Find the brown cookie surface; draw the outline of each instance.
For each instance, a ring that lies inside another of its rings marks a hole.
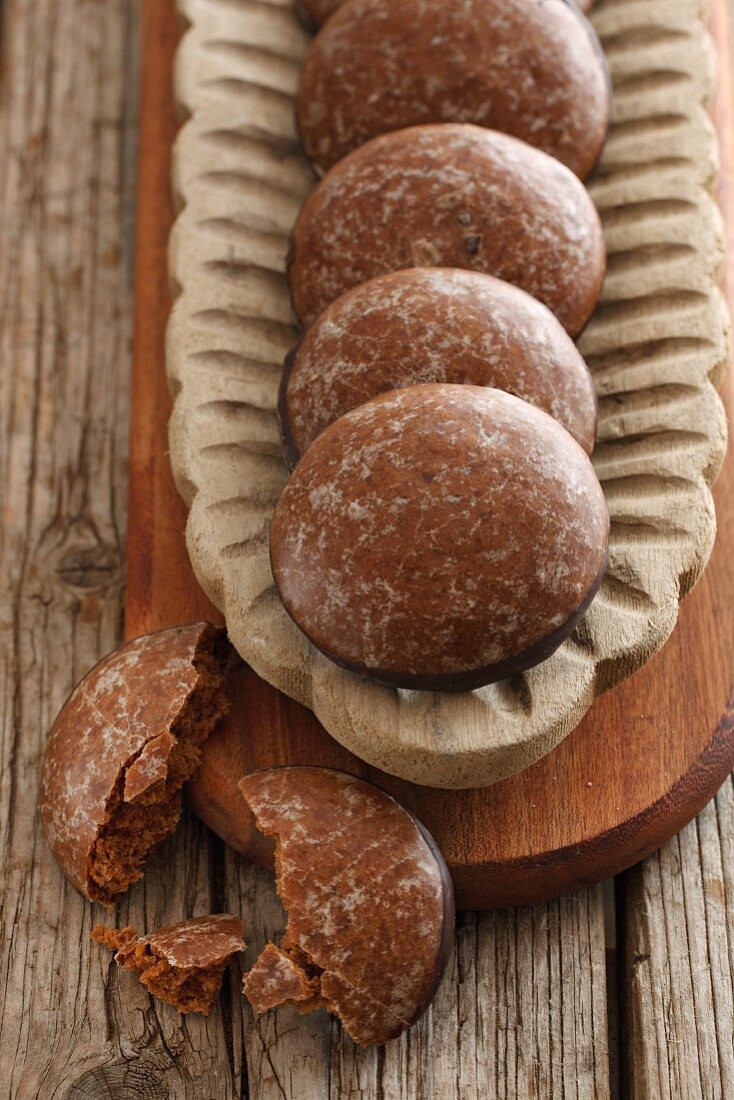
[[[520,399],[495,389],[430,383],[387,393],[348,413],[324,431],[301,458],[275,509],[271,532],[271,561],[275,582],[286,610],[315,646],[340,665],[397,687],[445,691],[470,690],[521,671],[548,657],[572,631],[596,591],[605,568],[609,522],[604,495],[587,455],[554,419]]]
[[[92,939],[115,952],[115,961],[122,967],[135,973],[141,982],[155,996],[183,1012],[199,1012],[207,1016],[216,1002],[227,961],[236,953],[245,949],[242,921],[236,916],[224,913],[195,918],[160,928],[140,938],[130,926],[119,931],[102,926],[93,927]]]
[[[306,201],[294,229],[288,269],[293,305],[298,318],[306,325],[343,292],[378,275],[405,268],[435,266],[467,269],[494,275],[522,288],[549,307],[572,336],[580,332],[599,298],[605,265],[605,247],[598,214],[584,186],[566,167],[544,153],[508,135],[467,124],[444,124],[409,128],[377,137],[348,155],[325,176]]]
[[[309,1011],[322,1005],[319,993],[319,977],[309,977],[307,971],[285,951],[270,942],[262,951],[253,967],[243,978],[243,992],[256,1012],[261,1014],[283,1004],[294,1004],[302,1011]]]
[[[302,70],[297,100],[297,121],[307,155],[320,169],[327,169],[352,150],[379,134],[409,126],[441,122],[469,122],[513,135],[557,158],[583,179],[597,162],[606,135],[610,104],[610,82],[602,50],[590,24],[575,5],[564,0],[418,0],[346,0],[312,43]]]
[[[308,1010],[320,1004],[339,1017],[352,1038],[362,1045],[383,1043],[399,1035],[416,1020],[433,998],[451,949],[454,926],[453,890],[444,862],[422,826],[389,795],[361,779],[329,769],[290,767],[254,773],[240,781],[240,788],[262,831],[276,838],[276,885],[288,917],[282,950],[268,946],[243,986],[257,1007],[300,1000]]]
[[[71,694],[51,729],[42,760],[39,805],[44,834],[59,865],[75,887],[90,899],[113,905],[132,882],[142,877],[142,864],[150,853],[175,827],[181,812],[181,786],[196,771],[202,743],[228,708],[223,691],[226,652],[223,632],[204,622],[135,638],[96,665]]]
[[[413,268],[379,277],[352,289],[335,301],[313,322],[286,360],[278,412],[288,461],[292,466],[318,434],[343,414],[383,392],[421,383],[448,382],[490,386],[510,392],[545,410],[566,427],[588,454],[594,447],[597,407],[593,380],[573,341],[546,307],[515,286],[483,274],[455,269]]]

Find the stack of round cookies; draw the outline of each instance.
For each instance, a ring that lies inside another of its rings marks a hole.
[[[298,122],[305,150],[322,179],[306,201],[294,230],[288,269],[294,311],[306,330],[284,365],[279,411],[285,454],[293,472],[274,513],[270,562],[285,609],[316,647],[342,666],[402,689],[468,691],[522,671],[548,657],[574,629],[602,581],[610,526],[605,499],[589,458],[597,429],[594,383],[574,343],[599,299],[606,264],[599,218],[582,181],[598,160],[607,129],[611,84],[594,30],[570,0],[305,0],[309,16],[324,23],[305,60],[298,96]]]

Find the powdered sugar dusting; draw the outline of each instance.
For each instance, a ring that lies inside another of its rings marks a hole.
[[[598,215],[584,187],[567,168],[547,155],[511,137],[471,125],[420,126],[377,137],[339,162],[324,178],[305,203],[295,229],[289,275],[295,310],[305,324],[311,321],[342,292],[377,275],[414,266],[442,266],[463,268],[492,274],[523,288],[547,305],[572,335],[582,328],[598,298],[604,271],[604,246]]]
[[[205,969],[222,963],[235,953],[245,949],[242,920],[232,914],[224,913],[195,918],[157,929],[136,941],[148,944],[156,955],[164,957],[171,966],[182,969],[195,968]]]
[[[416,268],[381,276],[348,292],[336,301],[309,327],[297,349],[287,388],[287,427],[297,450],[302,453],[317,435],[341,415],[382,392],[420,383],[445,382],[495,386],[524,398],[557,418],[589,453],[593,447],[596,424],[596,399],[591,375],[571,339],[546,307],[517,288],[487,275],[455,269]]]

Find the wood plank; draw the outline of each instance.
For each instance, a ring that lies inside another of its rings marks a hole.
[[[235,1060],[246,1058],[250,1096],[255,1100],[384,1100],[555,1100],[605,1100],[610,1095],[604,917],[601,887],[536,907],[460,916],[453,958],[433,1006],[409,1033],[382,1050],[361,1050],[322,1012],[305,1018],[289,1007],[256,1018],[241,998],[233,1011]],[[284,917],[270,875],[227,852],[227,906],[243,905],[249,944],[245,965],[250,965],[266,941],[281,934]],[[242,1015],[242,1036],[237,1035],[236,1016]]]
[[[734,963],[734,923],[731,901],[734,884],[734,852],[729,838],[734,817],[734,792],[730,778],[715,799],[691,825],[646,863],[626,876],[621,896],[625,914],[624,984],[627,1007],[626,1075],[629,1095],[636,1100],[726,1098],[734,1095],[734,1057],[731,1040],[734,1017],[732,970]]]
[[[138,151],[138,194],[136,224],[134,347],[132,374],[132,406],[137,411],[130,430],[130,476],[128,508],[135,521],[128,525],[127,542],[126,637],[131,637],[181,622],[204,618],[218,622],[222,621],[196,581],[183,543],[187,512],[175,488],[167,452],[167,423],[172,403],[165,376],[165,327],[171,304],[167,257],[168,239],[174,215],[171,193],[170,150],[180,122],[173,105],[173,52],[181,31],[173,2],[144,0],[142,34],[142,80]]]
[[[636,1100],[726,1098],[734,1094],[734,935],[734,783],[730,776],[715,798],[687,828],[660,851],[624,876],[620,886],[623,949],[622,986],[625,1008],[625,1077],[629,1095]],[[712,7],[712,27],[718,49],[719,75],[715,111],[723,168],[719,195],[727,231],[727,296],[734,307],[734,84],[732,70],[731,0],[716,0]],[[728,407],[733,408],[732,380],[729,376],[725,388]],[[734,722],[734,701],[730,700],[729,721]],[[730,446],[727,464],[734,467],[734,455]],[[731,495],[730,480],[722,483]]]
[[[118,641],[121,629],[128,433],[132,239],[139,5],[122,0],[92,5],[81,0],[28,0],[0,6],[0,193],[2,197],[0,265],[0,393],[2,526],[0,530],[0,567],[4,582],[0,615],[2,707],[0,821],[1,848],[0,1005],[0,1094],[25,1100],[51,1098],[236,1096],[220,1017],[188,1021],[145,997],[89,941],[90,925],[103,916],[66,884],[39,834],[36,811],[38,761],[47,728],[74,682]],[[118,916],[141,927],[211,906],[209,847],[205,832],[192,821],[155,861],[148,879],[133,890]]]

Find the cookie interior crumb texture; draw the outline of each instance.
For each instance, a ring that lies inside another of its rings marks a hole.
[[[94,846],[89,863],[89,872],[94,897],[105,902],[113,902],[143,875],[142,867],[149,855],[175,828],[181,815],[181,789],[198,768],[203,742],[227,710],[221,668],[212,649],[201,647],[193,661],[200,678],[187,703],[171,727],[170,734],[174,741],[167,760],[166,776],[128,801],[125,793],[130,767],[120,774],[107,807],[108,818]]]
[[[115,960],[121,967],[134,973],[151,994],[183,1013],[195,1012],[209,1015],[217,999],[228,960],[237,951],[244,949],[241,921],[227,913],[170,926],[144,937],[138,937],[135,928],[127,927],[118,931],[100,925],[92,929],[92,939],[115,953]],[[177,961],[172,941],[177,937],[184,945],[183,962]],[[200,965],[183,965],[195,958]]]
[[[224,633],[205,623],[138,638],[107,658],[78,686],[54,724],[44,756],[40,803],[44,829],[55,856],[74,885],[91,899],[113,906],[130,885],[142,877],[144,860],[174,829],[181,815],[181,787],[197,771],[202,743],[229,709],[223,685],[227,650]]]
[[[262,832],[275,838],[276,889],[287,913],[287,925],[280,947],[269,943],[243,981],[243,991],[258,1013],[281,1004],[292,1004],[303,1013],[322,1007],[338,1017],[354,1041],[361,1045],[381,1044],[397,1037],[413,1024],[433,999],[452,947],[454,924],[454,897],[449,873],[433,841],[412,815],[384,792],[355,777],[323,768],[287,767],[256,773],[241,780],[240,788]]]
[[[180,790],[197,769],[201,753],[201,746],[226,710],[221,689],[221,675],[211,653],[200,653],[195,663],[201,674],[201,680],[171,728],[175,743],[168,758],[166,777],[137,796],[130,802],[125,801],[125,770],[121,773],[108,805],[108,823],[103,826],[89,860],[89,877],[95,884],[99,901],[111,901],[143,876],[142,867],[147,858],[169,833],[173,833],[180,816]]]

